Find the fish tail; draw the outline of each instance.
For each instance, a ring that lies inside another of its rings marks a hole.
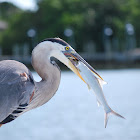
[[[126,119],[124,117],[114,111],[110,109],[110,111],[109,112],[105,112],[105,128],[106,128],[109,116],[112,115],[114,115],[121,118]]]

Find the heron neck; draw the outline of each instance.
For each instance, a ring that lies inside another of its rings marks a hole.
[[[27,111],[34,108],[38,107],[44,104],[48,101],[50,100],[57,90],[59,86],[60,82],[60,75],[61,77],[60,71],[56,66],[51,63],[50,62],[50,57],[49,53],[51,53],[51,50],[49,50],[49,47],[46,47],[38,46],[33,50],[32,55],[32,63],[33,67],[35,70],[39,75],[42,79],[40,82],[36,82],[35,85],[35,92],[32,100],[27,110]]]
[[[42,79],[42,80],[55,79],[59,77],[60,75],[60,71],[56,65],[53,65],[50,60],[50,55],[51,49],[50,51],[49,47],[44,47],[46,48],[42,47],[42,48],[37,46],[33,51],[32,56],[32,63],[33,67],[35,70],[39,75]]]

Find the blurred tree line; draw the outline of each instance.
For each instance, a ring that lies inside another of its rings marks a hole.
[[[4,20],[4,21],[8,22],[8,28],[4,31],[0,32],[0,46],[2,46],[4,54],[10,54],[12,53],[11,49],[15,44],[22,45],[25,43],[29,43],[31,46],[31,39],[27,35],[28,30],[33,28],[36,32],[35,41],[37,43],[46,38],[54,37],[58,37],[62,38],[67,41],[70,39],[64,35],[64,30],[68,28],[72,29],[76,47],[76,50],[81,52],[86,44],[90,41],[94,41],[97,51],[104,51],[104,43],[103,36],[104,28],[107,26],[111,28],[113,32],[110,39],[116,38],[121,43],[119,44],[120,48],[123,47],[125,38],[125,27],[126,23],[131,23],[134,27],[135,31],[135,35],[137,42],[138,47],[140,43],[140,28],[139,24],[140,10],[140,4],[139,0],[39,0],[37,4],[38,4],[38,11],[25,11],[21,10],[10,4],[6,3],[0,3],[0,20]]]

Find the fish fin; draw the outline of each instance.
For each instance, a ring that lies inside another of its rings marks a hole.
[[[98,81],[102,88],[104,87],[102,86],[108,83],[98,78]]]
[[[101,104],[99,100],[97,98],[97,103],[98,107],[102,105]]]
[[[92,88],[88,85],[90,84],[87,84],[89,90]]]
[[[117,113],[112,110],[111,111],[107,113],[106,111],[105,114],[105,123],[104,121],[105,125],[105,129],[106,128],[109,116],[110,115],[114,115],[119,117],[125,119],[124,117]]]

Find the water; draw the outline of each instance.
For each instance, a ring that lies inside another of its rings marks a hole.
[[[104,86],[104,93],[107,100],[112,109],[117,112],[124,116],[126,120],[121,119],[114,116],[110,116],[108,124],[106,130],[104,127],[104,112],[102,107],[97,107],[96,99],[94,95],[89,91],[85,83],[81,81],[78,77],[71,72],[62,72],[61,83],[59,89],[55,95],[48,103],[41,107],[28,112],[24,114],[11,123],[4,125],[0,128],[0,140],[32,140],[30,139],[37,140],[123,140],[139,140],[140,138],[140,69],[132,69],[130,70],[103,70],[98,72],[104,79],[108,84]],[[38,82],[40,78],[34,72],[33,75]]]

